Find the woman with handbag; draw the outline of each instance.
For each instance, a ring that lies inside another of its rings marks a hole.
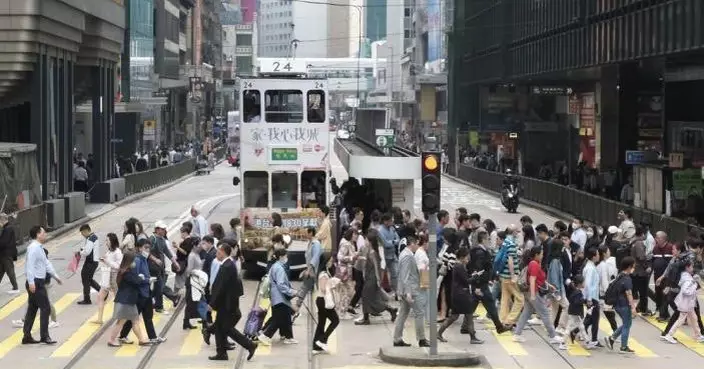
[[[354,291],[355,282],[352,278],[352,272],[354,263],[358,257],[354,244],[356,242],[358,235],[354,228],[348,228],[345,232],[340,242],[337,255],[337,264],[335,272],[335,277],[340,280],[340,286],[337,288],[340,293],[340,300],[336,307],[337,312],[345,320],[350,319],[350,301],[354,295]]]
[[[364,272],[364,285],[362,295],[363,317],[355,321],[355,325],[370,325],[370,315],[378,315],[385,311],[389,313],[391,318],[391,322],[394,323],[399,309],[391,307],[388,303],[392,298],[381,288],[381,269],[380,265],[383,260],[377,251],[380,245],[379,232],[375,229],[370,228],[367,234],[367,244],[361,256],[365,257],[367,261]]]
[[[177,294],[186,287],[189,276],[186,272],[189,257],[191,250],[199,244],[200,240],[196,237],[191,237],[192,223],[186,222],[181,225],[180,232],[182,240],[180,244],[173,242],[172,244],[173,248],[172,253],[176,254],[176,260],[179,268],[172,264],[172,272],[176,275],[174,281],[174,292]]]
[[[116,293],[117,289],[117,275],[123,256],[119,241],[115,233],[108,233],[106,241],[107,251],[105,255],[100,258],[99,270],[101,278],[100,283],[101,288],[99,292],[98,301],[98,317],[93,323],[103,325],[103,315],[109,292]]]
[[[342,282],[337,278],[331,278],[327,272],[323,270],[318,277],[318,290],[317,297],[315,302],[317,310],[317,325],[313,339],[313,353],[329,352],[327,341],[339,324],[339,318],[336,309],[336,305],[333,290],[341,287]],[[328,326],[327,321],[331,321]]]

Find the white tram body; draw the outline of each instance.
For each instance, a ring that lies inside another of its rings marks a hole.
[[[308,226],[317,227],[321,219],[320,206],[328,203],[328,186],[330,142],[327,105],[328,93],[327,80],[306,78],[306,64],[303,60],[270,59],[260,58],[260,77],[242,79],[239,86],[240,102],[240,161],[241,219],[245,229],[243,247],[252,249],[263,245],[245,245],[252,238],[268,238],[273,227],[271,213],[279,213],[282,218],[282,228],[286,229],[293,239],[300,239]]]

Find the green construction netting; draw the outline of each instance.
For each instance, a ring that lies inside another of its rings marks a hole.
[[[0,142],[0,208],[5,201],[4,209],[0,210],[1,212],[10,213],[40,203],[41,199],[40,180],[36,159],[36,146],[33,144],[11,143]]]

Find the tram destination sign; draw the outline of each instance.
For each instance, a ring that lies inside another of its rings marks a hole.
[[[298,161],[298,148],[271,148],[271,161]]]

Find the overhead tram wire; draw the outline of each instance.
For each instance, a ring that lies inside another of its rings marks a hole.
[[[111,329],[115,321],[112,317],[103,324],[83,346],[79,349],[62,369],[73,369],[83,360],[90,351],[101,339],[106,332]],[[165,336],[178,318],[181,312],[185,309],[186,303],[185,298],[182,298],[178,306],[175,306],[173,312],[160,332],[159,336]],[[146,369],[154,355],[162,344],[156,344],[149,347],[148,350],[141,359],[135,369]],[[232,199],[234,197],[226,197],[215,204],[210,210],[205,218],[209,219],[213,214],[224,202]]]

